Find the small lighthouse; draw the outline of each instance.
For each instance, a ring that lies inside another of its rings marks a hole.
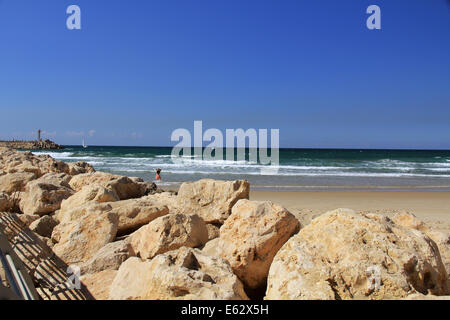
[[[41,131],[39,128],[37,132],[38,140],[39,141],[41,141]]]

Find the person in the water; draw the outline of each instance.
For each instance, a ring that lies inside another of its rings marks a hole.
[[[157,168],[156,171],[156,173],[155,180],[160,181],[161,179],[160,172],[161,174],[161,169]]]

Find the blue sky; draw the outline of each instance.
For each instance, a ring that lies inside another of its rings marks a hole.
[[[279,128],[281,147],[402,148],[450,148],[450,2],[445,0],[334,1],[264,0],[126,0],[0,0],[0,138],[32,138],[35,131],[40,127],[46,136],[62,144],[80,144],[83,137],[92,145],[173,145],[169,137],[175,128],[193,129],[193,120],[203,120],[203,128]],[[66,8],[71,4],[78,4],[82,11],[82,31],[66,29]],[[366,8],[373,3],[381,7],[382,30],[368,30]]]

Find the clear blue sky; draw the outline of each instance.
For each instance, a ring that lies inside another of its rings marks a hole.
[[[174,145],[170,141],[171,131],[179,127],[192,129],[194,120],[203,120],[204,128],[279,128],[281,147],[430,148],[450,148],[450,2],[445,0],[336,1],[266,0],[70,0],[0,0],[0,138],[33,138],[32,133],[40,127],[46,136],[61,144],[80,144],[83,137],[92,145]],[[71,4],[80,5],[82,12],[82,31],[69,31],[66,27],[66,8]],[[382,15],[382,31],[371,31],[366,28],[366,8],[372,4],[380,5]]]

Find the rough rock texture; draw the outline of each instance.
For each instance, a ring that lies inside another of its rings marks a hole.
[[[220,235],[217,250],[223,258],[227,260],[231,265],[235,274],[250,288],[255,289],[265,285],[270,266],[275,255],[287,240],[300,229],[300,224],[296,218],[286,209],[269,201],[263,202],[245,200],[241,200],[233,207],[231,216],[226,220],[220,231]]]
[[[218,250],[218,244],[220,240],[218,237],[207,242],[202,249],[202,253],[205,254],[213,256],[220,256],[220,254]]]
[[[385,216],[370,214],[359,214],[347,209],[339,209],[327,213],[315,219],[282,247],[274,258],[269,273],[266,299],[399,299],[416,292],[442,295],[447,292],[447,275],[439,255],[438,249],[434,242],[422,233],[397,225]]]
[[[110,203],[112,209],[118,214],[119,220],[118,233],[119,235],[128,234],[147,224],[157,218],[169,214],[169,208],[152,195],[147,196],[139,199],[131,199]]]
[[[109,173],[99,172],[91,173],[77,175],[72,178],[70,185],[74,190],[79,191],[85,186],[95,184],[99,184],[106,188],[111,190],[115,192],[120,200],[123,200],[135,198],[139,198],[145,195],[148,190],[148,184],[141,182],[136,182],[131,179],[127,177],[115,175]]]
[[[190,300],[239,300],[248,299],[243,289],[243,285],[233,273],[228,263],[221,258],[204,255],[197,249],[183,247],[178,250],[159,255],[147,262],[135,257],[130,258],[122,264],[110,288],[109,299],[116,300],[173,300],[177,299]]]
[[[130,236],[130,241],[133,251],[139,256],[144,259],[152,258],[159,254],[178,249],[183,246],[188,247],[196,247],[201,246],[208,241],[208,232],[204,221],[198,215],[170,214],[156,219],[147,225],[141,228]]]
[[[0,172],[2,171],[6,173],[33,173],[34,178],[38,178],[47,173],[53,172],[56,173],[67,173],[68,169],[68,165],[63,162],[55,160],[48,155],[35,155],[28,151],[18,151],[10,149],[0,148]]]
[[[69,197],[75,192],[64,184],[64,180],[60,180],[58,184],[57,178],[52,175],[50,179],[46,179],[46,176],[34,181],[29,182],[26,186],[24,194],[21,196],[20,207],[23,213],[30,215],[36,214],[41,216],[43,215],[52,213],[60,208],[61,202]]]
[[[222,223],[228,218],[231,213],[231,209],[236,202],[241,199],[248,199],[250,186],[248,182],[244,180],[228,181],[223,181],[208,179],[205,179],[194,182],[187,182],[182,184],[179,189],[177,197],[178,213],[196,213],[207,223]]]
[[[43,237],[50,238],[54,228],[58,223],[53,217],[49,216],[43,216],[30,224],[29,228],[37,234]]]
[[[69,163],[68,164],[68,168],[66,173],[67,173],[73,176],[75,175],[87,173],[91,173],[95,172],[95,169],[89,164],[85,162],[83,162],[79,161],[81,162]]]
[[[94,213],[99,214],[113,210],[112,207],[107,203],[100,203],[92,201],[79,206],[74,207],[70,209],[66,207],[64,211],[63,210],[59,210],[55,212],[55,219],[61,223],[66,222],[76,221],[80,219],[85,215],[89,213]]]
[[[16,173],[11,173],[3,175],[0,175],[0,192],[4,192],[9,194],[20,191],[24,191],[26,184],[36,178],[36,174],[29,172],[18,172]]]
[[[81,276],[80,280],[90,293],[95,300],[108,300],[110,287],[114,279],[117,274],[117,270],[106,270],[93,274],[89,274]]]
[[[67,211],[69,211],[74,208],[85,204],[91,201],[94,201],[99,203],[110,202],[118,201],[119,199],[115,192],[102,186],[98,184],[93,184],[85,186],[79,191],[70,197],[62,201],[61,206],[61,210],[60,214],[64,216]]]
[[[212,240],[219,237],[220,233],[220,227],[216,225],[211,224],[207,224],[206,226],[208,231],[208,241]]]
[[[89,212],[80,219],[76,221],[64,222],[55,227],[52,234],[52,240],[58,242],[52,249],[66,264],[76,264],[88,261],[96,252],[108,243],[113,241],[117,233],[118,219],[117,213],[111,212],[102,212],[98,214],[95,212]]]
[[[118,270],[121,264],[131,256],[135,255],[134,254],[128,239],[109,243],[107,244],[100,249],[85,263],[80,266],[81,274],[92,273],[97,273],[106,270]]]
[[[7,193],[1,192],[0,193],[0,212],[5,212],[10,211],[13,207],[13,202],[11,198]]]
[[[409,228],[413,229],[418,230],[424,233],[434,241],[437,245],[443,262],[445,266],[450,279],[450,235],[440,232],[433,230],[423,222],[411,213],[404,212],[402,213],[398,213],[391,219],[397,224]]]

